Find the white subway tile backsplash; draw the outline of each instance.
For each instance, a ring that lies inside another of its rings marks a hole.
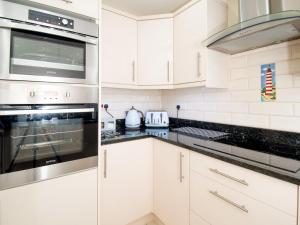
[[[249,67],[234,69],[232,69],[230,74],[231,80],[246,78],[251,77],[259,76],[259,69],[261,69],[257,66],[251,66],[253,67]]]
[[[281,76],[277,76],[277,88],[292,88],[293,86],[293,76],[291,75],[279,75]]]
[[[138,109],[144,112],[144,113],[149,110],[156,109],[161,109],[161,91],[155,90],[136,90],[120,89],[102,88],[101,99],[101,103],[105,103],[109,104],[109,111],[118,119],[125,118],[125,111],[129,110],[133,106]]]
[[[260,90],[261,86],[261,78],[259,77],[253,77],[249,78],[249,88],[247,89],[252,90],[250,89]]]
[[[254,127],[267,128],[269,127],[269,117],[267,116],[258,115],[244,114],[232,114],[232,124],[244,126]]]
[[[294,109],[293,104],[289,103],[277,103],[269,102],[265,102],[263,103],[250,103],[249,106],[249,113],[254,114],[274,115],[292,116],[294,111]]]
[[[273,50],[271,47],[269,51],[262,51],[251,53],[247,56],[247,64],[250,65],[257,65],[271,63],[279,61],[287,60],[291,58],[291,49],[288,47],[282,47],[276,48],[276,46]]]
[[[282,130],[297,132],[299,132],[300,130],[300,117],[284,117],[274,116],[270,118],[270,127],[271,129]]]
[[[209,112],[205,112],[204,115],[204,121],[211,122],[222,123],[226,124],[230,124],[231,122],[231,114],[229,113],[223,113]]]
[[[294,112],[295,116],[300,116],[300,103],[296,103],[295,105],[294,103]]]
[[[260,102],[260,92],[257,90],[245,90],[241,91],[235,91],[231,92],[231,100],[234,102]]]
[[[248,104],[246,103],[219,103],[221,104],[217,104],[217,111],[220,112],[227,112],[231,113],[229,112],[236,113],[248,113]]]
[[[296,102],[300,102],[300,88],[288,88],[286,89],[277,89],[277,98],[278,102],[290,102],[294,103]]]
[[[238,80],[232,80],[229,85],[229,88],[232,90],[243,90],[248,89],[249,85],[248,79],[240,79]]]

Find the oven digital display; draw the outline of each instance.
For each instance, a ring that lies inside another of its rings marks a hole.
[[[29,10],[28,19],[31,20],[35,21],[49,24],[66,28],[73,29],[74,29],[74,20],[63,17],[53,15],[40,12],[32,10]]]

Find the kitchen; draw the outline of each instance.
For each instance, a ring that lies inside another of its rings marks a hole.
[[[162,1],[134,0],[56,0],[0,0],[0,40],[2,44],[0,72],[0,120],[1,124],[0,149],[0,225],[77,225],[82,224],[99,225],[299,225],[300,145],[300,37],[300,2],[296,0],[166,0]]]

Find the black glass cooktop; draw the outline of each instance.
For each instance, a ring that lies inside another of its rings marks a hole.
[[[242,159],[248,160],[257,163],[294,173],[298,172],[300,169],[300,146],[295,145],[295,146],[276,143],[276,140],[272,141],[272,142],[264,140],[260,141],[261,140],[250,139],[247,137],[235,136],[234,134],[226,133],[220,133],[221,136],[216,135],[214,136],[210,134],[216,134],[214,130],[210,131],[204,130],[200,131],[201,135],[199,135],[199,130],[195,133],[194,129],[190,129],[184,128],[179,130],[175,129],[171,130],[176,132],[177,138],[179,142],[190,143],[188,144],[192,146],[198,148],[204,148],[210,151],[214,151]],[[194,131],[190,133],[186,132],[182,132],[183,129],[185,131],[190,130]],[[205,133],[210,135],[208,136],[202,135]],[[173,136],[172,135],[172,131],[169,135]]]

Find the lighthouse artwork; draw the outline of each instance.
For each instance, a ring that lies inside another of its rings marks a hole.
[[[275,63],[271,63],[273,64],[265,64],[261,66],[261,101],[264,102],[275,101],[276,99],[276,76]]]

